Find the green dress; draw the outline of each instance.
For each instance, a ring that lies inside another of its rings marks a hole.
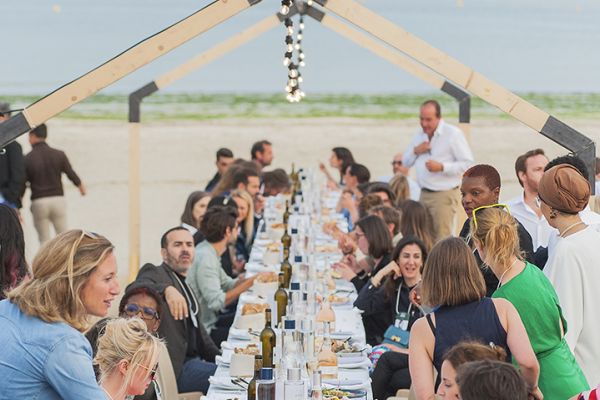
[[[543,394],[545,400],[565,400],[579,393],[589,389],[588,383],[575,358],[561,334],[559,318],[566,332],[567,327],[554,288],[544,274],[534,264],[526,263],[525,269],[518,275],[503,285],[493,294],[493,298],[505,298],[513,304],[518,312],[526,329],[533,349],[540,365],[539,387]]]

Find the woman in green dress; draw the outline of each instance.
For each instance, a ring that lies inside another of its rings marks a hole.
[[[513,304],[519,313],[527,331],[532,346],[537,356],[540,367],[539,386],[545,400],[563,400],[590,388],[575,358],[564,339],[564,335],[567,329],[567,324],[563,317],[556,293],[550,282],[542,272],[534,265],[524,261],[521,257],[516,222],[504,206],[497,207],[482,207],[473,211],[470,226],[473,242],[481,258],[491,269],[500,281],[493,298],[505,298]]]

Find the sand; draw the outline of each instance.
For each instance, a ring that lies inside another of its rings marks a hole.
[[[318,161],[327,162],[332,146],[345,146],[350,148],[358,162],[364,163],[375,177],[392,174],[390,162],[396,152],[403,151],[411,139],[418,125],[418,120],[377,120],[330,118],[304,119],[256,119],[246,120],[232,119],[192,122],[142,124],[141,262],[161,263],[159,239],[165,230],[178,224],[188,194],[194,190],[202,189],[215,172],[214,157],[218,147],[231,147],[236,157],[249,158],[250,144],[263,138],[273,142],[275,158],[272,167],[281,167],[289,170],[293,161],[299,166],[316,168]],[[65,191],[68,203],[69,226],[104,234],[115,244],[120,276],[124,283],[128,275],[128,129],[127,123],[55,119],[48,122],[50,145],[66,151],[75,170],[87,186],[88,194],[82,198],[75,187],[65,178]],[[544,148],[550,158],[567,153],[564,149],[518,122],[506,119],[474,120],[472,127],[472,146],[476,162],[492,164],[498,168],[502,177],[502,199],[508,199],[521,193],[514,172],[514,160],[520,153],[539,147]],[[27,190],[23,211],[27,255],[30,263],[39,246],[30,211],[29,192]],[[600,119],[564,121],[599,142],[600,138]],[[26,137],[20,137],[25,153],[31,149]]]

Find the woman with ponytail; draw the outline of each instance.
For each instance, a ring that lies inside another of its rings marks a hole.
[[[557,295],[550,282],[536,266],[523,260],[520,250],[516,221],[508,212],[499,208],[475,209],[470,223],[471,237],[484,263],[488,265],[499,280],[498,288],[492,297],[506,299],[514,305],[521,317],[540,366],[539,387],[545,399],[555,400],[566,399],[588,388],[586,379],[564,338],[567,326],[562,314]]]

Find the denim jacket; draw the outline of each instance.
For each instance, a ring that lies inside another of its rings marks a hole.
[[[24,314],[18,307],[7,300],[1,300],[0,305],[0,342],[3,346],[0,350],[0,400],[28,399],[51,400],[57,399],[74,400],[106,400],[106,394],[97,384],[92,366],[92,351],[89,343],[83,334],[65,323],[48,323],[38,318]]]

